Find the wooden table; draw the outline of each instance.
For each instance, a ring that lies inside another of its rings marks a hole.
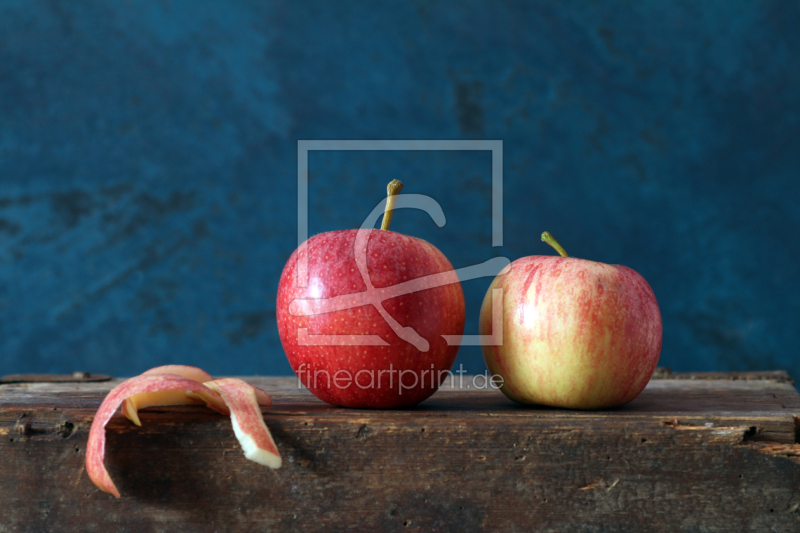
[[[661,371],[638,399],[621,409],[593,412],[519,407],[494,390],[475,390],[466,376],[460,388],[446,387],[416,409],[393,411],[350,410],[330,407],[296,386],[294,378],[247,377],[273,395],[274,406],[264,415],[285,461],[281,470],[271,470],[244,459],[227,418],[197,406],[146,409],[140,414],[144,427],[138,428],[119,415],[109,423],[106,465],[123,496],[119,500],[95,488],[85,475],[84,451],[93,414],[107,391],[120,380],[98,383],[21,383],[0,385],[0,531],[148,532],[153,531],[349,531],[632,531],[800,531],[800,447],[798,443],[800,398],[786,373],[706,374],[671,374]]]

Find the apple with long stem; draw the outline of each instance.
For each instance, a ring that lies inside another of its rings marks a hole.
[[[501,346],[482,346],[484,358],[490,373],[502,376],[502,393],[520,403],[583,409],[597,409],[621,406],[638,396],[650,380],[658,362],[662,341],[662,325],[660,311],[652,289],[642,276],[630,268],[569,257],[551,235],[545,231],[541,238],[557,250],[561,256],[530,256],[515,260],[495,278],[488,291],[481,309],[479,328],[483,335],[492,331],[492,289],[502,289],[503,336]]]
[[[371,227],[323,233],[310,238],[291,255],[280,277],[277,300],[277,323],[282,344],[291,366],[304,385],[323,401],[339,406],[371,408],[395,408],[417,404],[432,395],[445,379],[455,360],[459,345],[449,345],[443,335],[460,336],[463,332],[465,317],[464,297],[458,277],[449,261],[435,246],[421,239],[389,231],[389,224],[402,183],[394,179],[388,186],[384,216],[380,231]]]

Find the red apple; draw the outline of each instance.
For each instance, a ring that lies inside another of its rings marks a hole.
[[[494,279],[482,305],[479,328],[482,335],[492,332],[492,289],[502,289],[502,345],[481,347],[489,371],[502,377],[502,393],[520,403],[584,409],[599,409],[623,405],[638,396],[648,383],[656,367],[662,345],[662,324],[659,308],[653,291],[643,277],[630,268],[569,257],[546,231],[541,238],[554,246],[563,257],[529,256],[514,261]]]
[[[305,386],[320,399],[335,405],[350,407],[391,408],[415,405],[432,395],[443,381],[455,361],[458,345],[448,345],[442,335],[462,335],[466,311],[462,289],[452,265],[438,249],[426,241],[387,230],[393,204],[392,199],[401,186],[396,180],[391,183],[382,229],[332,231],[312,237],[292,254],[281,275],[277,299],[277,321],[282,344],[292,368]]]

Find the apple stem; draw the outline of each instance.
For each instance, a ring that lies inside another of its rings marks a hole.
[[[396,201],[396,195],[398,195],[403,187],[403,183],[394,178],[387,186],[387,200],[381,226],[381,230],[388,230],[392,217],[393,211]]]
[[[541,234],[541,240],[545,242],[551,246],[563,257],[568,257],[568,255],[564,249],[549,232],[546,231]]]

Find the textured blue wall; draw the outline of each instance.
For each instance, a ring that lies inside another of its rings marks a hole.
[[[409,192],[431,195],[442,204],[449,221],[441,230],[421,213],[404,210],[394,216],[393,229],[432,241],[460,268],[499,254],[510,258],[552,252],[536,237],[546,228],[574,256],[630,266],[648,278],[661,304],[665,330],[661,364],[680,370],[787,369],[800,378],[800,284],[797,280],[800,248],[800,1],[506,2],[330,2],[194,1],[60,2],[0,0],[0,373],[89,371],[128,376],[169,361],[199,365],[216,374],[290,373],[276,333],[274,303],[279,275],[296,242],[297,139],[500,139],[504,141],[505,247],[491,248],[490,156],[480,152],[312,152],[310,160],[311,233],[358,226],[383,195],[386,181],[401,178]],[[476,333],[479,305],[490,279],[466,282],[467,333]],[[484,369],[479,350],[463,348],[458,360],[475,373]]]

